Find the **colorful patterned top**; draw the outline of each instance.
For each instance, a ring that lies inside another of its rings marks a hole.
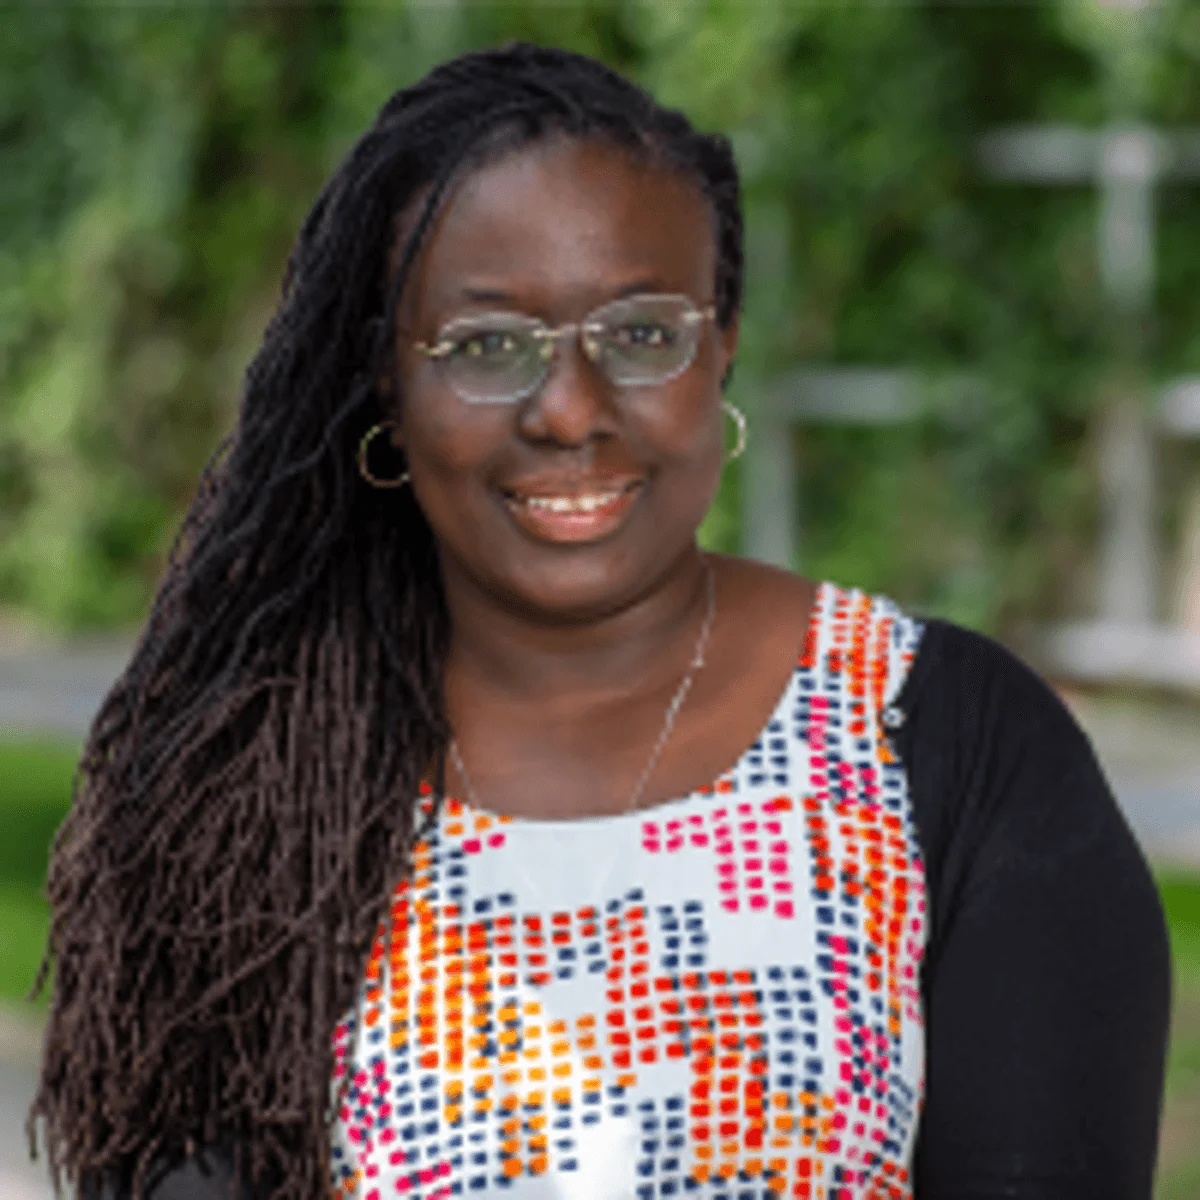
[[[331,1196],[361,1200],[463,1196],[587,1198],[911,1197],[915,1200],[1148,1200],[1152,1193],[1169,1013],[1169,947],[1155,882],[1078,725],[1045,682],[992,640],[933,618],[919,625],[883,601],[823,585],[800,661],[760,738],[714,786],[630,816],[559,822],[506,820],[448,801],[373,951],[359,1003],[336,1031]],[[270,1163],[254,1178],[229,1132],[184,1157],[161,1156],[166,1176],[149,1200],[296,1200]],[[80,1200],[132,1200],[133,1155],[111,1179],[83,1179]]]
[[[925,881],[906,776],[887,738],[888,711],[910,668],[923,628],[886,601],[825,584],[819,590],[802,656],[760,737],[713,787],[628,815],[566,821],[504,819],[448,799],[432,836],[417,848],[413,878],[395,895],[389,924],[374,948],[360,1005],[336,1032],[333,1196],[371,1200],[482,1195],[596,1200],[696,1195],[718,1200],[781,1196],[814,1198],[910,1197],[913,1152],[924,1079],[924,1030],[918,980],[926,939]]]

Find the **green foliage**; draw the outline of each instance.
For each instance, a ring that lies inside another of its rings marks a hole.
[[[19,182],[7,171],[0,193],[0,310],[13,316],[0,345],[0,597],[64,626],[128,623],[144,611],[161,559],[201,466],[232,421],[239,376],[268,312],[288,240],[321,176],[323,59],[339,38],[326,36],[337,15],[314,9],[297,23],[283,10],[47,8],[17,6],[0,18],[17,36],[0,38],[0,75],[14,84],[0,98],[5,145],[28,170]],[[45,189],[54,202],[39,213],[38,192]],[[61,141],[79,145],[80,156],[62,153]]]
[[[1169,873],[1161,876],[1158,881],[1159,889],[1172,939],[1172,952],[1176,973],[1200,980],[1200,881],[1192,874]],[[1196,1049],[1196,1069],[1200,1073],[1200,1041]]]
[[[34,984],[44,949],[49,926],[49,911],[46,902],[32,889],[24,885],[11,885],[0,882],[0,1002],[9,1004],[27,999]],[[38,996],[38,1007],[45,1010],[49,1003],[49,989]]]
[[[1171,939],[1173,966],[1172,1022],[1166,1078],[1166,1094],[1156,1194],[1158,1200],[1183,1200],[1196,1195],[1200,1177],[1200,1156],[1197,1152],[1196,1122],[1200,1109],[1200,880],[1195,875],[1173,870],[1160,875],[1158,882]]]
[[[49,738],[24,739],[8,738],[0,742],[0,893],[0,1002],[24,999],[32,987],[42,955],[48,930],[49,912],[43,891],[53,835],[69,811],[73,778],[81,747],[73,743]],[[48,1003],[48,991],[38,1001],[42,1008]]]
[[[804,430],[798,454],[805,571],[873,587],[979,627],[1085,605],[1094,502],[1088,437],[1113,359],[1113,322],[1099,288],[1091,189],[1043,190],[988,184],[973,160],[978,136],[1000,122],[1049,120],[1096,124],[1124,111],[1172,125],[1200,121],[1200,19],[1186,6],[1156,5],[1136,39],[1122,5],[797,5],[784,0],[717,0],[356,5],[346,1],[319,6],[9,6],[0,17],[0,142],[9,168],[0,177],[0,598],[66,627],[137,621],[200,467],[234,417],[240,377],[272,306],[288,244],[322,180],[386,96],[458,50],[520,37],[600,55],[706,126],[731,132],[745,174],[749,266],[742,346],[731,397],[755,414],[769,378],[798,363],[844,363],[972,373],[989,382],[975,407],[898,433],[823,427]],[[1152,374],[1198,368],[1196,192],[1177,187],[1163,193],[1159,320],[1137,334]],[[740,477],[731,470],[702,536],[708,545],[738,547]]]
[[[0,827],[4,830],[0,843],[0,880],[9,885],[40,889],[45,878],[51,844],[54,834],[70,807],[73,778],[80,751],[76,744],[42,738],[18,740],[10,738],[0,742]]]

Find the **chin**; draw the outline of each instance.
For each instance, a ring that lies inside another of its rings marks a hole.
[[[633,568],[632,564],[613,564],[600,560],[589,563],[580,562],[540,565],[499,581],[510,599],[527,612],[567,623],[598,618],[628,602],[637,595],[646,581],[644,573]]]
[[[694,534],[677,543],[646,545],[597,544],[530,558],[518,564],[510,557],[494,575],[501,590],[524,611],[557,621],[572,623],[600,618],[631,603],[653,589],[694,544]]]

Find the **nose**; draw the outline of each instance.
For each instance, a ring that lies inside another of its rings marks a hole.
[[[522,435],[531,441],[550,442],[565,446],[581,446],[594,437],[615,432],[617,424],[613,385],[582,348],[578,328],[563,331],[554,341],[554,351],[545,377],[538,388],[522,402],[518,416],[518,426]]]

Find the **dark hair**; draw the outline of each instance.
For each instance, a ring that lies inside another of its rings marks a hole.
[[[449,628],[431,530],[407,488],[386,492],[368,487],[355,471],[356,442],[385,409],[376,385],[391,353],[395,307],[408,270],[447,187],[480,160],[550,134],[607,139],[692,177],[710,203],[718,251],[717,322],[727,327],[741,306],[742,230],[737,172],[727,139],[702,133],[612,70],[580,54],[518,44],[456,58],[390,99],[321,193],[302,227],[286,271],[280,305],[249,368],[236,432],[204,472],[132,659],[100,709],[85,746],[72,811],[56,838],[47,885],[54,916],[38,987],[56,970],[40,1083],[28,1126],[44,1121],[54,1181],[117,1178],[141,1198],[155,1163],[179,1161],[192,1147],[227,1142],[236,1148],[237,1173],[260,1196],[313,1197],[328,1188],[333,1029],[357,997],[366,961],[431,809],[416,802],[422,778],[441,779],[448,732],[440,681]],[[397,249],[397,217],[421,204],[404,244]]]

